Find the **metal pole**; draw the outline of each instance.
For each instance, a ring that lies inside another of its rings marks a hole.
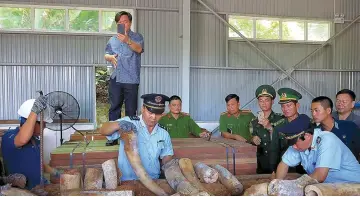
[[[248,39],[243,35],[235,28],[224,19],[220,16],[213,10],[201,0],[196,0],[199,2],[217,17],[224,23],[240,36],[242,38],[251,46],[258,52],[267,60],[274,66],[280,70],[284,74],[292,80],[301,88],[307,92],[309,94],[314,97],[314,94],[309,90],[302,85],[286,71],[283,69],[270,58],[260,49],[256,46]],[[281,75],[280,77],[282,77]]]
[[[44,182],[43,177],[44,173],[43,160],[43,153],[44,145],[43,130],[44,114],[42,111],[40,114],[40,184],[41,188],[44,188]],[[39,91],[40,96],[43,96],[43,92],[41,91]]]
[[[330,38],[318,48],[304,58],[292,67],[291,72],[288,74],[291,74],[296,68],[297,67],[314,55],[316,53],[325,46],[332,41],[350,27],[357,21],[360,19],[360,15],[354,19],[350,24],[340,31]],[[251,103],[257,98],[255,97],[252,99],[244,105],[243,105],[242,109]],[[284,76],[280,76],[279,78],[274,81],[271,85],[273,85],[277,83],[283,79],[280,79]],[[321,71],[321,69],[318,70]],[[312,95],[311,95],[311,96],[315,97]]]

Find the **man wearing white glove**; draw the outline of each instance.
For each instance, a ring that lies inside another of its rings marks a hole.
[[[5,169],[8,174],[12,174],[19,173],[24,175],[27,181],[26,186],[27,189],[31,189],[40,183],[40,113],[44,111],[47,107],[47,99],[45,96],[41,96],[36,99],[31,99],[24,102],[20,107],[17,114],[20,116],[20,127],[13,129],[7,131],[2,138],[2,142],[1,146]],[[44,113],[44,122],[43,129],[46,123],[51,123],[52,119],[48,117],[48,113]],[[50,170],[55,172],[53,169]]]

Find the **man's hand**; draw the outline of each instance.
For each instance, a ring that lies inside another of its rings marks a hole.
[[[269,120],[266,118],[264,118],[258,121],[258,123],[264,127],[266,129],[267,129],[271,128],[271,124]]]
[[[122,34],[118,33],[117,36],[117,37],[121,42],[125,43],[128,43],[129,39],[129,38],[126,32],[124,33],[126,34]]]
[[[35,101],[33,106],[31,110],[33,112],[38,115],[44,110],[46,109],[47,105],[47,97],[43,96],[39,96]]]
[[[111,63],[114,67],[115,69],[117,66],[117,60],[118,54],[112,55],[107,54],[106,56],[106,60]]]
[[[258,146],[259,144],[260,146],[261,140],[258,136],[254,136],[252,139],[252,141],[254,144]]]
[[[201,132],[199,135],[200,138],[208,138],[209,137],[211,133],[210,132],[206,130],[206,131]]]

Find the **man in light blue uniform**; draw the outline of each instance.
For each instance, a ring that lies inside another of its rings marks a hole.
[[[294,166],[300,163],[304,168],[311,179],[314,179],[321,183],[360,183],[360,165],[350,150],[336,135],[331,132],[323,131],[319,128],[312,128],[307,130],[291,129],[282,131],[287,137],[290,146],[283,156],[282,160],[278,166],[276,173],[276,179],[282,179],[286,176],[289,166]],[[297,124],[302,125],[301,119]]]
[[[144,103],[142,109],[142,116],[137,116],[125,117],[115,121],[105,123],[100,130],[100,134],[106,135],[109,140],[118,139],[122,132],[134,131],[137,136],[137,145],[142,164],[149,176],[153,179],[158,179],[160,175],[160,162],[159,157],[162,161],[162,165],[171,160],[173,155],[173,150],[170,137],[167,131],[157,123],[165,109],[165,101],[170,101],[167,96],[159,94],[147,94],[140,97],[144,99]],[[124,143],[121,139],[119,149],[118,166],[122,173],[121,180],[125,181],[128,180],[136,180],[138,179],[127,158],[124,149]]]

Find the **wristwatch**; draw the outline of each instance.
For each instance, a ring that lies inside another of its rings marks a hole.
[[[129,45],[133,44],[132,43],[131,39],[128,39],[127,44]]]

